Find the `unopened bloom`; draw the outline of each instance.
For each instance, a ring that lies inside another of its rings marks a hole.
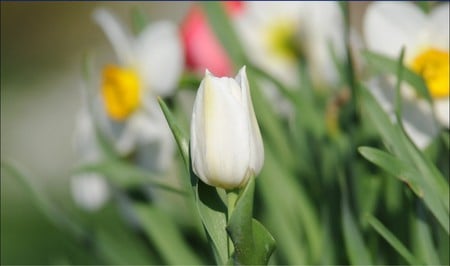
[[[438,121],[447,128],[450,126],[449,115],[450,100],[449,71],[449,3],[442,4],[433,10],[428,15],[422,12],[418,7],[411,3],[401,2],[380,2],[372,4],[368,7],[364,22],[364,30],[366,43],[370,50],[395,58],[399,56],[401,48],[405,47],[404,63],[414,72],[423,77],[433,101],[434,112]],[[403,104],[403,123],[408,134],[419,148],[425,148],[439,131],[438,125],[433,119],[431,106],[408,86],[402,86]],[[381,104],[383,108],[393,116],[394,104],[394,82],[390,81],[372,80],[369,87]]]
[[[191,124],[191,138],[190,147],[193,172],[207,184],[227,189],[231,189],[244,186],[250,177],[258,174],[262,167],[264,159],[264,150],[260,132],[252,104],[245,67],[243,67],[235,78],[221,77],[216,77],[207,71],[198,90],[194,105]]]

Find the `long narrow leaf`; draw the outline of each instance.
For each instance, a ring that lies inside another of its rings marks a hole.
[[[389,243],[407,262],[412,265],[415,265],[424,264],[414,256],[396,237],[377,219],[370,215],[367,218],[370,225]]]

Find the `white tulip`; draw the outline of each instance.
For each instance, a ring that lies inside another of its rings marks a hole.
[[[191,124],[191,139],[190,146],[193,171],[202,181],[209,185],[229,189],[241,187],[245,185],[250,177],[258,174],[262,167],[264,159],[264,150],[261,136],[252,104],[245,67],[242,67],[235,79],[224,77],[220,78],[214,76],[207,70],[198,90],[194,105]]]

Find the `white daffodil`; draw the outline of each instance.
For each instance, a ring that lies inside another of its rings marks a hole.
[[[264,150],[261,136],[253,108],[245,67],[243,67],[234,79],[226,77],[220,78],[214,76],[207,70],[198,90],[194,105],[191,124],[191,136],[190,147],[193,172],[207,184],[227,189],[231,189],[244,186],[249,178],[258,174],[262,167],[264,159]]]
[[[440,5],[428,14],[423,13],[418,7],[411,3],[403,2],[378,2],[370,5],[367,10],[364,21],[364,34],[367,47],[371,50],[397,59],[403,46],[405,49],[405,63],[410,69],[423,77],[433,100],[434,112],[438,121],[445,127],[449,128],[449,89],[449,3]],[[439,131],[438,125],[434,121],[431,108],[426,101],[415,94],[410,87],[404,86],[402,92],[404,106],[403,115],[403,123],[408,134],[419,148],[425,148]],[[394,82],[374,80],[370,82],[369,87],[386,111],[392,115],[394,102]]]
[[[166,96],[171,94],[174,90],[182,71],[183,63],[182,49],[176,26],[169,22],[164,21],[151,24],[144,28],[136,38],[123,29],[118,20],[110,13],[103,9],[99,9],[94,12],[93,18],[103,30],[111,43],[118,60],[116,64],[109,64],[103,68],[101,81],[94,85],[90,84],[90,89],[94,86],[95,93],[84,93],[90,90],[83,91],[83,107],[78,118],[75,135],[75,147],[82,163],[94,163],[104,159],[101,149],[98,144],[96,134],[97,128],[106,137],[110,139],[117,153],[122,156],[126,156],[133,152],[134,158],[139,165],[155,172],[163,172],[169,167],[174,149],[174,145],[169,128],[156,100],[156,96]],[[95,174],[75,175],[72,180],[72,192],[76,202],[86,209],[94,210],[99,208],[107,200],[109,193],[108,184],[102,176]]]
[[[338,80],[338,73],[333,62],[330,52],[330,46],[341,59],[345,53],[343,19],[337,2],[285,2],[281,1],[273,2],[245,2],[245,6],[241,14],[234,19],[237,29],[250,60],[287,85],[294,86],[299,84],[299,75],[298,64],[299,56],[304,56],[308,61],[311,74],[315,83],[319,85],[332,84]]]
[[[143,29],[141,33],[136,37],[129,36],[112,14],[103,9],[99,9],[94,14],[94,18],[103,30],[111,43],[118,58],[118,64],[111,64],[104,67],[100,91],[100,101],[103,107],[101,112],[108,117],[106,125],[109,129],[109,135],[113,140],[119,153],[125,155],[135,150],[136,145],[143,146],[156,142],[160,145],[157,159],[161,168],[165,168],[170,160],[173,148],[173,142],[167,124],[156,100],[156,96],[166,96],[171,94],[174,90],[182,71],[183,65],[182,47],[179,38],[178,30],[174,24],[166,21],[152,23]]]

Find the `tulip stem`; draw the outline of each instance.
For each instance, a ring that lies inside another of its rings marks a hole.
[[[238,190],[228,190],[226,191],[227,197],[227,223],[229,223],[233,211],[238,197]],[[230,236],[228,234],[228,257],[230,258],[231,256],[234,251],[234,247]]]

